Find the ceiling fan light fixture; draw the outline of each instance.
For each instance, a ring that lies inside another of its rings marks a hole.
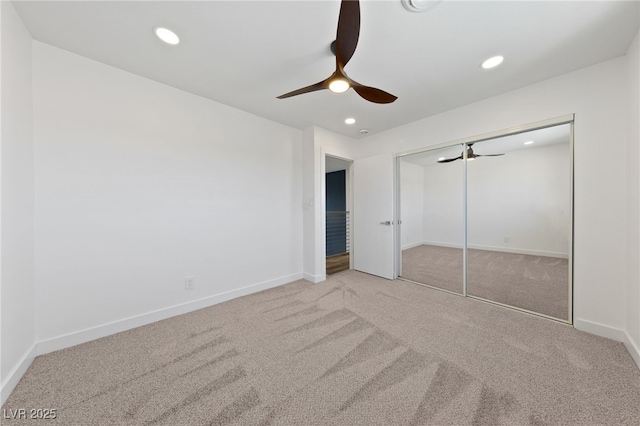
[[[504,61],[504,57],[500,55],[499,55],[486,59],[480,66],[484,69],[491,69],[498,66],[499,65]]]
[[[180,40],[176,33],[166,28],[162,27],[154,27],[154,34],[161,40],[166,43],[171,45],[175,45],[179,44]]]
[[[360,0],[342,0],[340,4],[340,10],[338,18],[338,25],[334,47],[336,59],[336,65],[334,73],[328,78],[314,84],[277,96],[278,100],[326,89],[336,93],[343,93],[353,86],[358,96],[370,102],[380,104],[386,104],[394,102],[398,97],[377,88],[363,85],[350,79],[344,71],[344,68],[350,60],[355,52],[360,34]]]
[[[329,90],[335,93],[342,93],[346,91],[350,88],[350,85],[346,80],[342,79],[335,79],[330,82],[329,86]]]

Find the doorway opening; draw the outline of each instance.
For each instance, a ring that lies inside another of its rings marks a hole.
[[[325,168],[325,240],[326,274],[328,275],[350,269],[351,258],[351,221],[349,208],[348,185],[348,171],[350,162],[326,155]]]

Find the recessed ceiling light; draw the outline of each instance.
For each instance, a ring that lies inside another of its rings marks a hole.
[[[528,141],[524,142],[524,145],[530,145],[534,143],[534,141]]]
[[[346,80],[342,79],[334,79],[329,85],[329,90],[335,93],[342,93],[348,90],[350,86],[348,82]]]
[[[178,36],[172,31],[166,28],[162,27],[155,27],[154,32],[159,39],[168,44],[177,45],[180,41]]]
[[[445,160],[445,157],[439,157],[438,160],[439,161]]]
[[[504,57],[499,55],[490,58],[484,61],[481,66],[484,69],[490,69],[495,67],[499,65],[503,62],[504,58]]]
[[[345,123],[348,124],[353,124],[357,121],[353,118],[347,118],[346,120],[345,118]]]

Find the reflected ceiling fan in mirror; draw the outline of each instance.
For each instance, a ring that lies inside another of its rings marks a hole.
[[[328,89],[335,93],[342,93],[352,88],[364,99],[374,103],[385,104],[394,102],[397,97],[382,90],[361,84],[348,77],[344,68],[354,54],[358,41],[360,29],[360,5],[358,0],[342,0],[339,15],[336,39],[331,46],[336,58],[336,68],[333,74],[328,78],[315,84],[282,95],[277,98],[282,99],[319,90]]]
[[[472,160],[478,157],[495,156],[500,156],[504,155],[504,153],[498,154],[486,154],[482,155],[478,154],[475,154],[472,148],[473,144],[474,143],[470,143],[466,146],[468,146],[467,153],[467,158],[468,160]],[[464,158],[464,152],[458,157],[446,159],[447,158],[436,161],[439,163],[446,163],[451,162],[456,160],[460,160]]]

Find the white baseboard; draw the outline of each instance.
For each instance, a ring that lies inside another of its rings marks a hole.
[[[579,330],[592,334],[607,338],[619,342],[623,342],[625,338],[625,334],[624,330],[615,328],[586,320],[578,319],[574,319],[574,327]]]
[[[428,243],[421,241],[418,242],[412,243],[405,245],[402,246],[402,250],[405,250],[420,246]]]
[[[484,250],[508,253],[521,254],[539,256],[558,258],[568,259],[568,254],[564,253],[546,251],[525,249],[520,248],[496,246],[491,246],[475,245],[469,244],[467,248],[471,249]],[[429,245],[454,248],[463,248],[463,244],[448,243],[429,241],[424,241],[419,244],[412,245],[414,247],[420,245]]]
[[[303,274],[299,273],[251,285],[245,287],[196,300],[127,318],[102,325],[78,331],[37,342],[37,355],[40,355],[63,349],[128,330],[207,307],[239,297],[247,295],[304,278]]]
[[[428,245],[440,247],[457,248],[461,249],[463,248],[463,244],[462,243],[458,244],[454,243],[439,242],[433,241],[423,241],[418,244],[415,244],[414,247],[420,245]]]
[[[626,331],[624,334],[624,338],[623,342],[625,346],[634,360],[640,370],[640,346],[635,342],[633,340]]]
[[[33,361],[36,356],[37,350],[37,345],[34,343],[28,351],[23,356],[13,370],[9,374],[5,382],[0,385],[0,406],[4,405],[9,396],[25,373]]]
[[[500,252],[509,253],[530,255],[557,258],[568,259],[568,254],[564,253],[546,251],[507,247],[493,246],[483,246],[469,245],[468,247],[472,249],[484,250]]]
[[[326,278],[326,276],[322,274],[314,275],[308,273],[304,273],[303,275],[303,279],[312,283],[318,283],[324,281]]]
[[[640,348],[633,340],[625,330],[615,328],[585,320],[575,319],[574,324],[575,328],[581,331],[607,338],[615,341],[622,342],[639,368],[640,370]]]

